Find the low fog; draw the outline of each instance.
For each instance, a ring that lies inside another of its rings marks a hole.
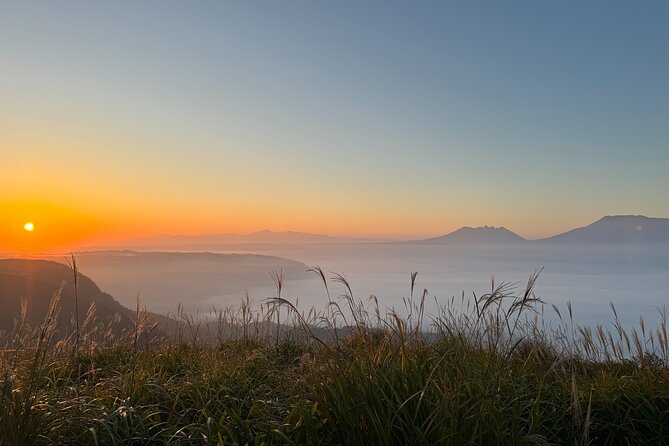
[[[437,305],[453,297],[472,299],[472,293],[479,295],[489,292],[493,275],[497,282],[518,282],[518,290],[524,287],[530,273],[543,268],[534,292],[546,302],[544,310],[549,320],[554,318],[552,303],[565,310],[567,301],[572,302],[576,321],[580,323],[608,323],[613,317],[609,303],[613,302],[626,325],[637,321],[640,315],[650,322],[657,317],[656,307],[666,302],[669,295],[665,284],[669,282],[669,244],[610,245],[606,244],[576,245],[524,244],[502,245],[417,245],[401,243],[345,243],[341,244],[257,244],[252,247],[253,256],[234,255],[227,249],[215,254],[104,252],[78,254],[81,271],[92,278],[100,287],[126,306],[134,306],[138,291],[149,310],[160,313],[174,313],[180,303],[189,312],[207,312],[213,307],[237,306],[246,290],[256,304],[277,293],[269,272],[282,270],[285,278],[282,296],[299,304],[300,309],[323,308],[328,300],[322,281],[314,274],[306,271],[309,266],[318,265],[330,276],[338,272],[348,279],[356,298],[365,299],[372,294],[376,295],[382,307],[404,310],[403,298],[410,295],[410,272],[418,271],[415,296],[421,295],[424,288],[428,290],[427,313],[436,311]],[[330,293],[334,298],[344,291],[341,285],[330,282]],[[238,248],[234,254],[251,253]]]

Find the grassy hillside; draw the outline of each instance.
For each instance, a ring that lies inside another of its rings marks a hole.
[[[77,307],[80,324],[85,321],[91,304],[95,304],[95,323],[111,326],[116,336],[123,330],[130,329],[133,325],[131,311],[121,305],[108,294],[103,292],[91,279],[84,275],[78,273],[77,294],[76,299],[73,270],[66,265],[49,261],[12,259],[1,259],[0,264],[0,329],[10,333],[18,323],[30,328],[39,327],[45,319],[53,297],[57,295],[59,299],[56,327],[61,336],[65,336],[76,328],[75,307]],[[25,304],[25,310],[21,309]]]
[[[531,293],[536,276],[531,277],[526,289],[514,290],[510,284],[493,285],[490,292],[468,302],[449,301],[433,316],[423,314],[423,297],[409,297],[404,314],[382,313],[374,300],[356,301],[350,294],[332,302],[323,313],[300,314],[288,301],[278,298],[266,302],[270,310],[256,315],[248,306],[222,314],[219,325],[238,330],[222,331],[219,340],[204,345],[188,335],[157,346],[112,339],[105,345],[76,346],[48,341],[48,323],[33,348],[5,350],[0,360],[0,438],[4,444],[444,444],[448,445],[595,444],[659,445],[669,443],[669,357],[665,311],[660,326],[652,330],[644,325],[627,331],[614,319],[612,330],[573,326],[570,308],[555,310],[563,323],[549,330],[535,309],[541,302]],[[328,343],[311,336],[316,326],[334,335]],[[187,317],[180,322],[184,332],[198,332]],[[273,329],[260,332],[252,328],[258,319]],[[277,319],[279,307],[284,308],[284,320]],[[333,278],[346,286],[344,277]]]

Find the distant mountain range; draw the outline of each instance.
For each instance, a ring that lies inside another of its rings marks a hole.
[[[423,239],[391,242],[408,244],[433,245],[502,244],[533,243],[539,242],[552,243],[669,243],[669,218],[654,218],[637,215],[617,215],[605,217],[587,226],[571,230],[561,234],[541,239],[528,240],[504,227],[485,226],[481,227],[463,227],[445,235]],[[134,239],[122,245],[136,249],[156,249],[189,251],[228,250],[240,249],[252,251],[260,245],[295,245],[379,242],[383,240],[368,238],[349,238],[293,231],[276,232],[266,230],[247,234],[226,233],[203,235],[163,235]]]
[[[574,229],[558,235],[542,239],[528,240],[513,232],[503,227],[464,227],[443,236],[411,241],[407,243],[418,244],[431,244],[435,245],[448,244],[500,244],[523,243],[552,243],[575,244],[623,244],[646,243],[669,243],[669,218],[653,218],[644,216],[624,215],[607,216],[587,226]]]
[[[373,239],[336,237],[327,235],[290,231],[276,232],[267,230],[244,234],[228,233],[197,235],[179,235],[165,234],[157,236],[139,238],[128,241],[127,246],[140,247],[148,246],[152,247],[189,246],[194,247],[201,246],[224,245],[263,244],[320,244],[350,242],[371,241]]]

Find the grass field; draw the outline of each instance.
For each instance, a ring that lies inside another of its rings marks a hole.
[[[42,327],[23,327],[18,319],[16,332],[6,335],[0,368],[0,437],[3,444],[145,444],[296,444],[387,444],[506,445],[669,444],[669,357],[665,310],[658,327],[650,330],[642,319],[637,328],[625,330],[618,321],[614,307],[611,328],[573,326],[571,308],[552,309],[560,323],[548,327],[541,312],[544,305],[532,292],[537,275],[532,275],[525,287],[493,283],[489,294],[445,301],[436,315],[423,314],[425,294],[414,292],[416,276],[411,277],[411,293],[402,312],[382,312],[375,298],[355,299],[344,276],[333,277],[347,292],[331,301],[324,311],[303,314],[281,295],[282,277],[277,273],[277,297],[266,302],[262,310],[254,310],[246,299],[239,308],[221,311],[204,326],[189,316],[181,315],[169,333],[160,336],[138,304],[135,330],[118,339],[106,338],[92,328],[95,314],[76,323],[78,329],[66,339],[58,339],[54,315],[58,310],[58,293]],[[325,274],[315,268],[330,296]]]

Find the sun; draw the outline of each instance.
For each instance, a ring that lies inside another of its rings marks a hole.
[[[31,222],[26,222],[23,227],[25,231],[31,232],[34,231],[35,227],[33,223]]]

